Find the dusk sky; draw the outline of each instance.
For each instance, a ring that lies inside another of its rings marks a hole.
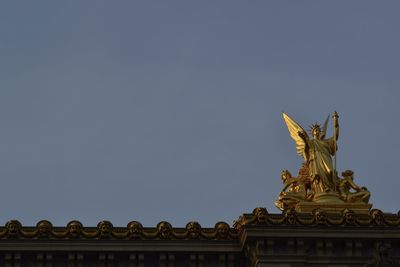
[[[328,114],[338,111],[341,130],[338,146],[337,164],[339,172],[351,168],[355,173],[355,182],[371,190],[373,207],[388,212],[397,212],[400,208],[400,137],[400,33],[400,1],[87,1],[5,1],[0,4],[0,171],[1,182],[0,207],[0,225],[15,218],[25,225],[35,225],[39,220],[46,219],[62,227],[75,218],[87,226],[96,226],[100,220],[109,220],[116,226],[125,226],[130,220],[137,220],[146,226],[154,226],[163,219],[178,227],[194,219],[205,227],[222,220],[231,223],[242,214],[251,212],[255,207],[266,207],[271,214],[280,212],[273,204],[282,187],[280,171],[287,168],[295,175],[302,162],[282,118],[282,111],[286,112],[306,128],[317,121],[322,123]],[[333,135],[331,122],[328,135]]]

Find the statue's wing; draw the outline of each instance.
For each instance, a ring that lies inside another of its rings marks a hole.
[[[304,157],[305,149],[305,143],[303,139],[298,135],[298,132],[303,132],[307,140],[309,139],[307,132],[296,122],[285,113],[283,113],[283,118],[286,124],[290,134],[293,139],[296,143],[296,147],[297,151],[298,154]]]
[[[329,120],[329,114],[326,119],[322,128],[321,137],[321,139],[325,139],[327,131],[328,124]]]

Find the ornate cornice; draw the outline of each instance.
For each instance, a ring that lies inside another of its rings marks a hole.
[[[375,209],[366,214],[357,213],[351,210],[347,209],[340,213],[328,213],[322,210],[317,209],[310,213],[299,213],[292,209],[284,211],[282,214],[269,214],[265,208],[255,208],[251,214],[243,214],[234,224],[234,228],[240,232],[245,226],[253,226],[257,225],[262,226],[319,226],[328,227],[337,226],[344,227],[348,226],[355,227],[400,227],[400,214],[383,213],[381,210]]]
[[[44,220],[38,222],[35,227],[24,227],[18,220],[11,220],[6,223],[4,227],[0,227],[0,239],[50,239],[65,240],[70,239],[74,240],[81,239],[89,240],[104,239],[127,240],[220,240],[233,240],[238,239],[237,230],[231,227],[225,222],[217,222],[214,228],[202,228],[199,223],[194,221],[187,223],[186,228],[173,228],[169,222],[163,221],[158,223],[156,227],[143,227],[141,223],[137,221],[132,221],[128,223],[126,227],[114,227],[112,223],[108,221],[102,221],[98,223],[97,227],[84,227],[82,223],[75,220],[68,223],[66,227],[54,227],[51,222]]]
[[[169,222],[163,221],[158,223],[156,227],[144,227],[139,221],[132,221],[128,223],[126,227],[114,227],[110,221],[102,221],[98,223],[97,227],[84,227],[82,223],[75,220],[68,223],[65,227],[53,226],[51,222],[44,220],[38,222],[35,227],[29,226],[23,226],[18,220],[10,220],[4,226],[0,227],[0,239],[59,239],[57,240],[78,239],[92,240],[101,239],[130,240],[237,240],[241,231],[248,226],[261,226],[266,227],[277,226],[282,227],[289,226],[310,227],[315,226],[326,227],[330,227],[387,228],[400,228],[400,214],[384,213],[376,208],[365,214],[360,214],[347,209],[340,213],[328,213],[322,210],[314,210],[313,213],[299,213],[294,210],[287,210],[280,214],[271,214],[264,208],[259,207],[254,209],[252,213],[241,215],[231,228],[227,222],[217,222],[213,228],[202,228],[200,224],[194,221],[187,223],[186,227],[182,228],[173,227]]]

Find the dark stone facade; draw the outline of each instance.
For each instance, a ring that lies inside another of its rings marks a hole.
[[[125,227],[115,227],[108,221],[101,221],[97,227],[83,227],[79,221],[72,221],[65,227],[54,227],[49,221],[41,221],[34,227],[24,227],[17,221],[10,221],[0,229],[0,266],[39,266],[43,267],[58,266],[122,266],[163,266],[167,267],[178,266],[222,266],[226,267],[267,266],[288,267],[323,266],[341,267],[350,266],[396,266],[400,256],[400,216],[396,214],[386,214],[378,210],[373,210],[367,214],[357,214],[347,209],[340,214],[329,214],[319,210],[309,214],[299,214],[292,210],[279,214],[270,214],[263,208],[257,208],[252,213],[242,215],[232,226],[220,221],[212,228],[203,228],[196,222],[190,222],[183,228],[174,228],[167,222],[161,222],[155,227],[144,227],[138,222],[131,222]]]

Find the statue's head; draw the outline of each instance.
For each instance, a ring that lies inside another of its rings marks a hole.
[[[188,232],[190,238],[195,239],[199,238],[201,231],[201,227],[199,223],[195,221],[191,221],[186,225],[186,229]]]
[[[385,221],[384,215],[382,211],[377,209],[373,209],[370,211],[370,215],[371,217],[373,222],[377,225],[384,225]]]
[[[354,211],[349,209],[345,209],[343,212],[344,222],[349,225],[354,225],[356,223],[356,219],[354,213]]]
[[[70,237],[79,237],[82,231],[83,227],[82,223],[78,221],[74,220],[75,221],[70,221],[67,225],[67,229],[70,235]]]
[[[143,227],[141,223],[137,221],[131,221],[127,226],[129,233],[129,235],[133,238],[139,238],[143,231]]]
[[[98,223],[97,228],[100,235],[100,237],[106,238],[104,237],[110,237],[111,233],[112,233],[113,227],[112,223],[108,221],[102,221]]]
[[[345,178],[350,178],[352,181],[353,179],[354,172],[350,170],[345,170],[347,171],[342,172],[342,176]]]
[[[287,170],[282,170],[281,173],[281,178],[283,183],[284,183],[289,179],[292,177],[290,172]]]
[[[216,233],[216,237],[219,239],[225,239],[229,237],[229,232],[230,228],[228,224],[224,222],[219,222],[215,224]]]
[[[46,220],[41,220],[43,221],[38,222],[36,226],[38,230],[38,235],[41,237],[48,237],[51,235],[52,227],[52,223]]]
[[[258,223],[263,223],[267,221],[268,214],[268,210],[267,212],[266,208],[258,207],[253,210],[253,214],[256,218]]]
[[[20,222],[16,220],[10,220],[12,221],[8,221],[5,225],[6,228],[8,232],[9,237],[10,236],[18,236],[20,233],[22,229],[22,226]]]
[[[311,126],[311,133],[314,139],[320,139],[321,133],[320,125],[316,123],[312,125]]]
[[[170,223],[165,221],[161,221],[157,226],[157,228],[159,235],[159,237],[163,239],[170,239],[172,235],[172,227]]]
[[[327,217],[326,212],[322,211],[324,210],[317,209],[313,211],[314,215],[315,222],[316,224],[320,224],[324,225],[327,224]]]

